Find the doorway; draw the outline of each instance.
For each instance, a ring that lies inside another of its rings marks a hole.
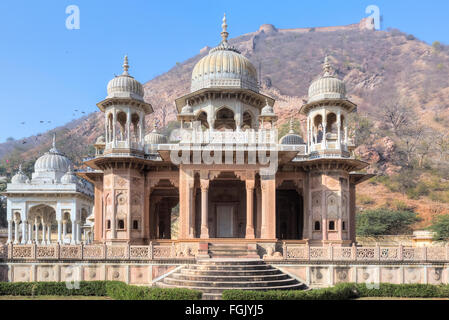
[[[233,220],[234,212],[234,207],[231,205],[217,205],[217,237],[220,238],[228,238],[233,237],[233,230],[234,218]]]

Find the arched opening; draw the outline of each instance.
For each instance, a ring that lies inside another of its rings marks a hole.
[[[217,111],[215,120],[214,127],[217,130],[234,130],[236,129],[236,125],[234,117],[234,112],[230,109],[226,107],[223,107]]]
[[[117,113],[117,123],[118,123],[116,135],[117,135],[119,139],[117,140],[121,141],[124,141],[127,134],[126,131],[127,116],[125,112],[121,111]]]
[[[321,143],[321,142],[323,138],[323,132],[322,121],[323,119],[321,115],[316,115],[314,118],[313,122],[314,126],[313,128],[313,132],[315,143]]]
[[[72,229],[73,231],[71,217],[70,212],[66,211],[64,211],[62,217],[62,225],[63,229],[62,231],[61,242],[64,244],[69,244],[71,243],[72,235]]]
[[[28,243],[45,244],[50,244],[54,242],[56,238],[57,227],[56,216],[55,210],[51,207],[47,205],[43,204],[42,205],[38,205],[31,208],[28,213],[28,222],[30,226],[27,233],[29,233],[25,236],[28,240]],[[35,226],[31,227],[32,223]]]
[[[130,136],[131,142],[132,142],[136,143],[140,141],[140,132],[139,134],[140,128],[140,118],[138,114],[134,113],[133,113],[131,117],[131,133],[130,131],[131,138]]]
[[[154,239],[177,239],[178,232],[179,212],[179,190],[167,179],[161,179],[158,183],[152,190],[150,197],[150,237]]]
[[[276,238],[281,239],[297,240],[303,238],[303,199],[299,192],[298,194],[297,188],[292,181],[285,181],[276,189]]]
[[[337,118],[335,114],[336,113],[329,113],[328,115],[327,113],[326,126],[326,130],[329,134],[330,133],[336,134],[338,129],[336,124]]]
[[[107,133],[106,141],[108,142],[112,142],[113,138],[113,114],[111,113],[109,113],[107,122],[107,126],[106,135]]]
[[[247,111],[246,110],[243,114],[242,125],[242,129],[251,129],[252,127],[253,122],[253,118],[251,114]]]
[[[207,129],[209,128],[209,124],[207,118],[207,113],[205,111],[201,111],[196,118],[197,121],[200,121],[201,125],[203,129]]]
[[[233,172],[222,172],[213,180],[209,181],[208,198],[208,220],[207,222],[210,238],[245,238],[246,226],[246,191],[245,182],[240,180]],[[199,187],[196,192],[195,203],[195,233],[198,238],[201,233],[201,219],[202,209],[201,205],[202,201],[202,194]]]

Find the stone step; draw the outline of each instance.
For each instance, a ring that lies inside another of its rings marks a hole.
[[[197,265],[244,265],[242,266],[251,265],[265,265],[264,261],[260,259],[247,259],[243,258],[241,259],[223,258],[219,258],[215,259],[214,258],[210,259],[205,259],[197,260]]]
[[[289,277],[287,279],[277,280],[250,281],[214,281],[210,280],[208,281],[188,280],[184,280],[172,278],[172,276],[164,278],[164,283],[179,286],[207,287],[221,288],[225,287],[237,289],[248,287],[262,288],[273,287],[277,287],[281,286],[297,284],[298,282],[297,280]]]
[[[217,275],[188,275],[180,273],[173,273],[170,277],[177,280],[203,281],[212,282],[222,281],[225,282],[243,282],[241,281],[250,282],[266,281],[283,280],[291,278],[286,274],[280,273],[281,274],[267,275],[263,274],[263,275],[252,276],[246,275],[242,276],[228,275],[225,273],[219,276]]]
[[[251,276],[266,275],[270,275],[283,274],[280,270],[274,268],[268,269],[270,268],[258,270],[225,270],[227,271],[219,270],[197,270],[186,268],[180,270],[181,274],[190,275],[202,275],[219,276],[225,274],[231,276]]]
[[[188,268],[192,270],[215,271],[213,270],[222,271],[233,271],[231,270],[239,271],[243,271],[266,270],[272,269],[272,268],[266,265],[245,265],[247,266],[239,265],[189,265]]]
[[[253,286],[235,288],[237,287],[209,287],[211,286],[204,287],[188,285],[176,285],[164,283],[158,283],[157,285],[162,288],[183,288],[197,290],[202,291],[204,295],[214,294],[215,295],[221,295],[224,290],[231,290],[235,289],[244,290],[260,290],[264,291],[271,290],[303,290],[307,287],[303,283],[299,283],[293,284],[276,286],[264,287],[251,287]]]

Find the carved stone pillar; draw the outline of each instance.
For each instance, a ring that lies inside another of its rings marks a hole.
[[[256,237],[259,238],[261,237],[261,229],[262,213],[262,209],[261,192],[260,185],[256,190]]]
[[[209,238],[208,217],[208,196],[209,184],[209,180],[203,179],[201,179],[201,233],[200,238],[204,239],[208,239]]]
[[[246,225],[246,233],[245,238],[248,239],[254,239],[255,237],[254,226],[253,219],[254,221],[254,214],[253,216],[254,208],[254,188],[255,184],[254,177],[251,179],[247,179],[246,182],[246,202],[247,206]]]
[[[194,238],[195,236],[195,196],[194,194],[195,190],[194,183],[194,179],[193,177],[187,182],[188,186],[188,193],[189,197],[188,198],[189,218],[189,238]]]
[[[336,147],[337,149],[341,149],[341,113],[339,109],[337,117],[337,143]]]
[[[276,196],[275,198],[276,189],[275,178],[265,179],[261,178],[262,198],[262,213],[261,236],[262,239],[275,239],[276,235]]]

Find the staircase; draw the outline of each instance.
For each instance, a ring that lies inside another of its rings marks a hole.
[[[238,259],[220,258],[218,259],[210,259],[198,260],[196,264],[189,265],[166,277],[162,281],[157,283],[157,286],[167,288],[184,288],[195,289],[203,292],[203,299],[208,300],[214,300],[221,299],[221,295],[224,290],[231,289],[258,290],[302,290],[307,288],[304,284],[275,268],[266,264],[263,260],[257,259]]]
[[[257,252],[257,244],[249,244],[227,243],[208,243],[208,251],[210,258],[253,258],[259,259],[259,256]]]

